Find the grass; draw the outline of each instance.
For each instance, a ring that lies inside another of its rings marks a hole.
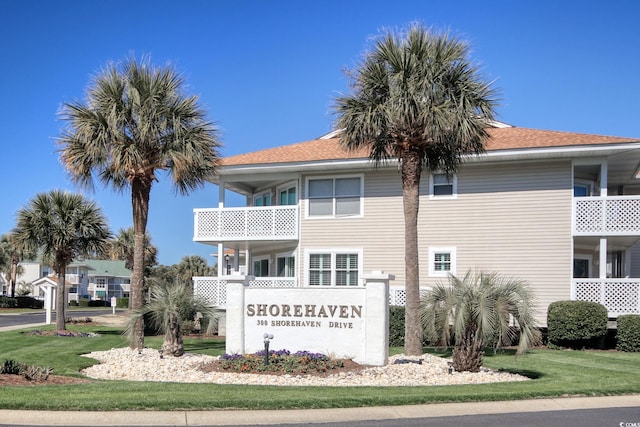
[[[617,395],[638,393],[640,389],[640,353],[628,353],[600,351],[569,351],[536,349],[524,357],[516,358],[511,350],[485,356],[485,367],[519,373],[533,377],[533,381],[471,385],[416,387],[290,387],[165,383],[114,381],[97,381],[76,385],[43,385],[24,387],[0,386],[0,407],[5,409],[42,410],[178,410],[327,408],[418,404],[442,402],[460,402],[527,399],[532,398],[585,395]],[[6,359],[13,359],[19,362],[54,368],[54,374],[80,377],[79,370],[94,363],[80,354],[128,345],[125,338],[117,328],[69,325],[69,329],[85,332],[98,332],[101,337],[83,338],[27,335],[24,330],[0,333],[0,364]],[[224,355],[224,342],[218,339],[185,339],[186,351],[212,355]],[[158,337],[147,337],[145,343],[149,348],[160,348],[162,339]],[[402,348],[391,348],[391,354],[400,353]],[[436,354],[448,357],[447,353],[431,351]]]

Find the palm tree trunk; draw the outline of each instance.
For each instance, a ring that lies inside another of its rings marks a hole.
[[[177,314],[173,313],[169,316],[168,326],[167,324],[162,349],[163,353],[169,354],[176,357],[181,357],[184,353],[184,348],[180,320]]]
[[[129,306],[130,310],[138,310],[142,308],[143,304],[144,276],[144,261],[145,243],[144,239],[145,235],[148,216],[149,200],[150,190],[151,186],[150,182],[137,177],[133,181],[131,185],[132,191],[132,206],[134,230],[134,256],[130,295],[130,302]],[[140,352],[144,346],[144,318],[140,316],[135,325],[133,330],[132,339],[130,343],[130,348],[137,348]]]
[[[462,372],[466,371],[471,372],[478,372],[482,366],[483,360],[483,341],[476,336],[476,325],[470,325],[464,332],[462,337],[457,338],[452,357],[453,368],[458,372]]]
[[[65,278],[66,266],[59,266],[57,271],[58,277],[58,284],[56,292],[56,331],[62,331],[66,330],[65,299],[65,286],[66,288]]]
[[[410,146],[403,151],[401,160],[402,166],[403,203],[405,226],[405,283],[406,299],[405,322],[405,355],[422,355],[422,339],[423,335],[419,313],[420,301],[419,264],[418,237],[417,227],[419,204],[419,188],[421,172],[421,160],[418,150]]]

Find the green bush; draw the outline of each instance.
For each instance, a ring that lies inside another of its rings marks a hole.
[[[83,307],[89,307],[89,301],[91,300],[84,298],[82,298],[77,301],[78,305],[78,306]]]
[[[389,346],[394,347],[404,347],[405,323],[405,306],[389,306]]]
[[[585,301],[557,301],[549,305],[547,316],[548,332],[548,343],[551,348],[571,348],[575,349],[588,348],[602,348],[607,331],[608,314],[606,309],[602,304]]]
[[[18,304],[16,299],[14,298],[4,296],[0,296],[0,308],[13,308],[17,307]]]
[[[119,308],[128,308],[129,306],[129,298],[117,298],[116,301],[116,307]]]
[[[618,351],[633,352],[640,352],[640,315],[624,315],[617,318],[617,333],[616,337],[617,339],[616,348]]]

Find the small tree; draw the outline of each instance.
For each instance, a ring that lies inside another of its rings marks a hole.
[[[161,349],[162,353],[178,357],[184,355],[183,334],[183,322],[195,320],[196,313],[201,313],[203,318],[207,323],[207,333],[212,334],[216,327],[219,316],[218,310],[203,299],[194,295],[190,285],[176,281],[171,283],[152,287],[151,292],[150,302],[141,309],[133,311],[130,317],[129,326],[127,330],[128,334],[135,333],[134,327],[141,317],[146,317],[150,322],[150,326],[164,333],[164,341]]]
[[[426,333],[431,341],[440,345],[450,345],[452,336],[455,342],[453,352],[453,368],[457,371],[478,372],[482,365],[485,345],[492,343],[497,347],[511,344],[520,334],[517,354],[523,354],[532,345],[539,340],[539,331],[535,326],[532,297],[525,282],[501,276],[495,273],[473,275],[469,272],[461,279],[451,274],[448,286],[440,284],[424,294],[421,300],[421,319]]]

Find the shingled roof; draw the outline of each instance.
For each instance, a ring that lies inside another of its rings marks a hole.
[[[514,127],[489,128],[490,138],[485,147],[487,152],[503,150],[510,150],[578,146],[587,146],[607,144],[615,144],[631,142],[640,142],[640,139],[544,130]],[[339,138],[334,137],[327,139],[318,139],[227,157],[222,160],[222,166],[308,162],[368,158],[368,150],[348,152],[341,147]]]

